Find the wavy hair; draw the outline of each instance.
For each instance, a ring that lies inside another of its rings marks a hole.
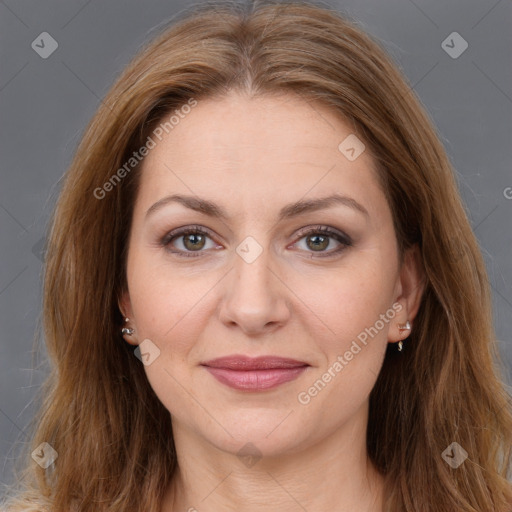
[[[30,451],[46,441],[59,453],[56,462],[44,471],[27,456],[8,510],[160,512],[161,500],[177,466],[170,414],[154,394],[140,362],[119,335],[122,320],[117,301],[126,287],[126,250],[140,167],[136,164],[99,199],[98,192],[148,139],[157,123],[191,99],[220,98],[232,91],[242,91],[250,97],[288,93],[325,106],[351,124],[373,154],[392,213],[400,253],[417,243],[425,275],[425,289],[407,349],[398,357],[389,350],[370,398],[367,444],[369,457],[386,478],[386,512],[509,512],[512,508],[511,468],[512,418],[493,332],[490,290],[484,262],[459,194],[451,163],[427,113],[390,56],[355,22],[326,7],[309,2],[264,1],[247,6],[231,2],[215,2],[193,7],[161,28],[118,77],[88,125],[68,171],[50,224],[45,265],[43,316],[45,341],[52,369],[41,391],[40,409],[34,420]],[[468,452],[468,459],[455,470],[444,461],[441,453],[454,441]]]

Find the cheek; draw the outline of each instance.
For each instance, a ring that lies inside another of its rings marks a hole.
[[[173,339],[173,348],[177,350],[187,345],[187,338],[191,338],[193,333],[197,333],[202,326],[201,319],[207,317],[205,310],[208,300],[209,291],[215,286],[216,281],[215,276],[210,273],[203,273],[199,275],[174,269],[170,265],[153,262],[159,259],[137,254],[135,250],[128,268],[130,294],[133,312],[136,319],[138,333],[145,338],[151,339],[163,349],[169,339]]]
[[[319,299],[316,307],[323,321],[328,327],[322,336],[314,338],[318,348],[324,355],[322,362],[302,388],[296,398],[307,421],[333,428],[357,412],[364,403],[374,386],[383,362],[388,340],[388,328],[396,313],[392,307],[393,291],[393,284],[389,278],[385,280],[381,271],[372,270],[371,265],[360,268],[355,268],[350,272],[340,272],[337,277],[331,280],[328,293],[318,294]]]
[[[194,352],[209,317],[205,309],[208,305],[208,292],[216,282],[206,274],[200,276],[182,275],[163,266],[153,266],[149,258],[138,260],[134,254],[129,280],[131,302],[137,329],[138,340],[148,339],[158,347],[158,356],[148,365],[143,366],[150,385],[163,405],[177,418],[186,423],[193,422],[191,418],[199,418],[203,423],[209,421],[198,403],[194,401],[184,389],[194,388],[191,361],[199,359]]]
[[[378,334],[371,338],[387,340],[387,332],[391,313],[386,314],[392,305],[394,285],[393,273],[387,264],[383,267],[377,259],[358,257],[358,262],[330,274],[328,279],[318,282],[314,288],[310,288],[310,310],[318,314],[324,323],[329,352],[342,350],[350,344],[352,340],[359,338],[364,342],[364,333],[377,323]],[[385,315],[384,321],[380,321],[381,315]]]

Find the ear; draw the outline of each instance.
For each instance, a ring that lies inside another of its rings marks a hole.
[[[119,309],[125,320],[123,323],[123,327],[134,328],[134,324],[133,319],[131,303],[129,293],[128,291],[123,291],[120,296],[118,300],[118,305]],[[137,345],[136,333],[130,334],[122,334],[125,341],[132,345]],[[126,318],[130,319],[126,322]]]
[[[120,311],[124,318],[132,318],[132,311],[131,302],[128,290],[124,290],[121,294],[118,299],[118,306]]]
[[[402,308],[396,316],[394,322],[389,331],[389,341],[396,342],[404,339],[403,331],[399,330],[399,325],[405,324],[408,320],[413,327],[413,321],[417,314],[420,307],[425,285],[425,274],[420,250],[418,245],[416,244],[405,251],[402,265],[397,283],[395,302],[400,304]]]

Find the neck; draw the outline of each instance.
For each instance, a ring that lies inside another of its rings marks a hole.
[[[366,457],[366,421],[362,424],[363,417],[341,427],[318,443],[297,449],[292,453],[283,453],[258,459],[246,460],[218,448],[182,424],[173,422],[173,430],[178,459],[178,469],[164,498],[162,512],[211,512],[220,510],[227,511],[261,512],[271,509],[283,512],[298,512],[320,510],[332,510],[338,512],[383,512],[383,478]]]

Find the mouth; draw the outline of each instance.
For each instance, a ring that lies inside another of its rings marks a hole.
[[[297,378],[310,366],[308,363],[288,358],[284,358],[275,356],[262,356],[255,358],[244,356],[235,355],[211,360],[201,364],[207,370],[220,382],[234,389],[248,391],[259,391],[273,388]]]

